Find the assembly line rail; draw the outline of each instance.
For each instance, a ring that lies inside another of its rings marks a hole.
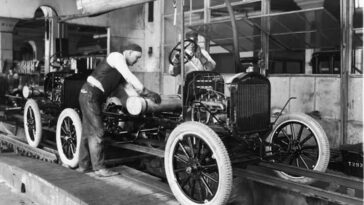
[[[330,173],[324,173],[285,165],[266,161],[262,161],[258,163],[248,164],[247,168],[234,168],[234,176],[241,177],[264,184],[295,192],[304,196],[317,198],[341,204],[359,205],[363,205],[363,196],[357,196],[363,193],[363,181],[362,179]],[[46,161],[55,163],[59,162],[58,157],[55,150],[49,147],[37,148],[32,147],[27,144],[8,132],[0,131],[0,149],[4,145],[14,149],[14,151],[23,155]],[[329,186],[321,187],[294,182],[283,179],[271,174],[272,170],[283,171],[291,174],[313,178],[321,182],[329,184]],[[159,149],[138,145],[123,143],[111,143],[112,146],[151,154],[155,156],[163,158],[164,154],[164,151]],[[109,161],[109,164],[127,162],[141,157],[135,156],[137,157],[127,158],[113,159]],[[345,191],[339,192],[328,187],[342,187]],[[264,171],[255,171],[257,170],[262,170]],[[270,170],[269,172],[263,170]],[[144,154],[140,156],[146,156]]]

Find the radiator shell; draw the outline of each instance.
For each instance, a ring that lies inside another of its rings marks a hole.
[[[237,133],[250,133],[261,132],[269,130],[271,126],[270,123],[271,86],[269,80],[265,77],[257,73],[243,73],[238,75],[231,81],[231,85],[230,89],[231,93],[230,112],[229,114],[233,128]]]

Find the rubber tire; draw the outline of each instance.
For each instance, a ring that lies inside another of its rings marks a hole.
[[[315,166],[313,170],[322,172],[326,171],[329,161],[330,157],[330,151],[329,142],[325,132],[321,125],[315,120],[311,117],[303,113],[289,113],[281,116],[275,124],[275,126],[273,130],[267,139],[267,142],[272,142],[273,133],[275,133],[278,128],[284,123],[289,122],[298,122],[303,124],[309,128],[314,134],[317,144],[319,148],[319,156]],[[284,172],[280,171],[275,171],[279,177],[288,180],[296,182],[301,183],[309,184],[314,182],[315,180],[311,178],[305,177],[298,177],[292,176]],[[265,150],[270,151],[270,147],[268,145]]]
[[[28,99],[24,107],[23,119],[24,123],[24,130],[27,142],[32,147],[38,147],[41,141],[42,137],[42,127],[40,110],[37,103],[34,99]],[[33,110],[35,121],[36,132],[34,136],[34,140],[33,141],[30,137],[29,130],[27,123],[27,113],[29,108],[30,108]]]
[[[70,108],[65,108],[61,113],[59,117],[57,122],[56,133],[56,140],[57,148],[60,159],[63,164],[64,165],[70,168],[74,168],[78,166],[79,159],[79,155],[82,130],[82,125],[81,120],[78,114],[75,110]],[[62,146],[61,139],[61,127],[63,120],[67,117],[71,118],[72,121],[74,125],[76,133],[76,151],[73,158],[72,159],[68,159],[64,153]]]
[[[174,195],[179,202],[183,205],[189,205],[200,204],[190,200],[181,190],[179,186],[176,182],[176,178],[174,174],[172,162],[174,149],[176,144],[183,135],[188,134],[194,134],[199,136],[210,148],[214,153],[216,160],[218,164],[220,182],[216,193],[214,197],[211,201],[203,204],[208,205],[220,205],[228,203],[232,188],[232,167],[230,159],[227,151],[223,143],[217,134],[209,127],[201,123],[189,121],[181,124],[176,127],[169,136],[166,144],[165,155],[165,160],[164,158],[166,176],[170,187]]]

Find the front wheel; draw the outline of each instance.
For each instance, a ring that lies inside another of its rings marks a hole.
[[[57,122],[56,135],[56,140],[58,153],[63,164],[71,168],[75,168],[78,164],[79,160],[79,154],[81,138],[82,127],[81,120],[77,112],[71,108],[67,108],[62,111],[59,117]]]
[[[292,113],[280,117],[276,123],[272,133],[268,136],[267,141],[270,145],[266,147],[266,150],[269,155],[277,155],[274,158],[274,162],[281,163],[302,168],[324,172],[326,171],[329,161],[330,155],[329,142],[325,133],[325,132],[318,122],[306,114],[300,113]],[[277,171],[277,174],[282,178],[296,182],[305,183],[311,183],[315,180],[311,178],[299,176],[291,175],[281,171]]]
[[[169,136],[166,144],[165,155],[165,169],[168,182],[173,193],[179,202],[184,205],[204,204],[213,205],[225,204],[228,200],[232,189],[232,168],[230,159],[227,151],[223,143],[217,134],[209,127],[201,123],[189,121],[181,124],[175,128]]]

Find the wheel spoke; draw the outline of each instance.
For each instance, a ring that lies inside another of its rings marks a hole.
[[[62,144],[62,149],[67,157],[68,143],[66,142]]]
[[[67,132],[68,131],[70,131],[70,122],[68,118],[65,118],[64,120]]]
[[[61,133],[60,137],[62,141],[65,141],[67,137],[66,138],[66,134],[63,134]]]
[[[202,169],[207,170],[217,170],[217,165],[215,162],[214,164],[204,165],[201,166]]]
[[[316,156],[312,156],[311,153],[303,152],[301,153],[307,158],[315,162],[316,162],[317,157]]]
[[[199,158],[200,162],[202,158],[203,159],[204,154],[205,156],[204,152],[205,148],[205,144],[201,142],[200,141],[201,145],[201,148],[199,154]]]
[[[190,188],[191,192],[190,190],[190,196],[193,198],[195,191],[195,186],[196,180],[195,179],[191,179],[190,182],[191,182],[190,184]]]
[[[29,116],[31,120],[34,120],[34,116],[32,108],[29,108]]]
[[[174,171],[174,173],[186,172],[186,168],[189,166],[184,166],[186,167],[181,167],[177,169],[172,170]]]
[[[204,172],[201,172],[202,175],[212,181],[216,183],[218,183],[218,180],[217,180],[210,175]]]
[[[70,144],[68,144],[66,152],[67,154],[66,153],[67,158],[70,158],[71,154]]]
[[[308,170],[309,168],[306,162],[302,157],[303,156],[299,156],[300,159],[303,163]]]
[[[297,137],[297,141],[299,142],[300,141],[303,130],[304,126],[301,124]]]
[[[190,149],[192,159],[193,158],[195,157],[193,143],[192,145],[191,137],[187,137],[187,139]]]
[[[191,158],[190,157],[187,152],[185,148],[184,147],[181,142],[178,142],[179,147],[181,148],[183,152],[186,156],[187,158]]]
[[[308,150],[313,149],[317,149],[317,146],[313,145],[308,145],[306,146],[302,146],[301,150]]]
[[[301,146],[314,136],[313,133],[310,133],[308,136],[303,139],[300,143]]]
[[[289,159],[289,165],[291,165],[295,159],[295,153],[293,153],[289,155],[286,159]]]
[[[213,195],[213,193],[211,189],[205,179],[201,176],[200,175],[200,180],[201,180],[205,188],[212,197]]]
[[[291,138],[284,129],[281,130],[282,132],[286,137],[289,141],[289,143],[292,139]]]
[[[62,134],[67,134],[67,132],[64,127],[65,126],[61,125],[61,134],[64,133]]]
[[[196,157],[199,161],[200,160],[202,144],[200,139],[196,138],[194,139],[196,139],[197,149]]]
[[[294,124],[292,123],[291,122],[290,127],[292,135],[292,139],[295,139],[295,137]]]
[[[198,180],[199,188],[200,196],[200,200],[203,201],[204,201],[204,200],[206,197],[206,193],[203,189],[203,185],[201,181],[202,180]]]
[[[73,143],[70,143],[70,150],[72,154],[72,156],[75,152],[75,148]]]
[[[289,142],[284,141],[288,139],[285,138],[283,139],[281,139],[280,142],[283,143],[283,144],[288,146],[289,144]]]
[[[186,160],[182,158],[184,156],[178,156],[180,155],[176,154],[173,156],[179,161],[183,163],[188,164],[187,160]]]

